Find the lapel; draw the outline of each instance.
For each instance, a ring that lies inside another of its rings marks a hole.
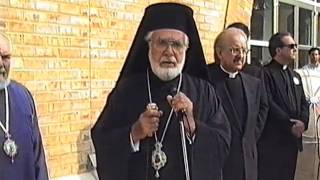
[[[244,95],[246,100],[247,112],[246,123],[244,131],[245,133],[247,129],[248,129],[251,122],[250,120],[251,116],[252,113],[249,113],[253,110],[252,108],[257,106],[257,104],[254,104],[254,102],[256,99],[256,97],[255,97],[257,93],[256,94],[257,89],[255,81],[253,81],[250,79],[251,77],[241,72],[241,76],[244,89]]]
[[[276,85],[274,86],[280,88],[277,91],[279,92],[280,96],[286,107],[287,109],[290,106],[288,98],[288,95],[286,94],[285,85],[283,83],[283,76],[281,72],[282,70],[277,69],[273,70],[273,68],[271,72],[272,74],[273,80],[275,83]]]
[[[230,124],[234,125],[231,127],[237,127],[234,129],[237,129],[241,135],[243,131],[238,119],[239,119],[239,116],[235,109],[234,105],[233,104],[228,90],[225,82],[221,83],[218,83],[216,87],[222,102],[223,107],[229,120]]]

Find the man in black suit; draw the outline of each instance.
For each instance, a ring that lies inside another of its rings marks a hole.
[[[216,56],[220,62],[220,66],[209,66],[208,69],[211,83],[215,86],[217,93],[220,98],[229,120],[232,131],[232,138],[231,142],[230,153],[225,163],[223,170],[223,180],[257,180],[257,140],[260,136],[265,122],[268,109],[267,101],[263,95],[264,89],[261,80],[252,76],[242,72],[246,57],[247,49],[247,38],[242,30],[235,28],[228,28],[218,35],[216,39],[214,48]]]
[[[297,45],[290,33],[276,33],[269,39],[269,51],[272,58],[271,62],[264,67],[264,79],[268,95],[270,108],[265,128],[258,143],[259,161],[259,180],[293,180],[296,166],[298,150],[302,151],[302,133],[307,129],[309,118],[309,106],[306,100],[302,84],[301,77],[288,66],[295,59],[297,50]]]

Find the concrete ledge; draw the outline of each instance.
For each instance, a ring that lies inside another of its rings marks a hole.
[[[98,180],[98,178],[96,172],[97,171],[93,171],[91,172],[82,174],[70,176],[66,176],[52,179],[50,180]]]

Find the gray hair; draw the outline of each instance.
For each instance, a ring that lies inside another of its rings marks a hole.
[[[9,36],[3,32],[0,31],[0,39],[2,37],[3,38],[8,42],[10,53],[12,52],[12,48],[13,49],[11,40]]]
[[[150,46],[151,39],[154,32],[157,31],[162,30],[160,29],[156,29],[158,30],[153,30],[148,32],[146,36],[144,38],[145,41],[148,42],[149,46]],[[189,40],[188,36],[184,33],[184,37],[183,42],[188,48],[189,46]],[[174,30],[176,29],[171,29]],[[177,31],[179,31],[178,29]]]

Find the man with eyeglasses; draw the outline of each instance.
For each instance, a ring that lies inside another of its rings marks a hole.
[[[213,87],[207,82],[208,78],[206,64],[197,29],[193,17],[193,12],[190,7],[176,3],[158,3],[147,7],[115,87],[110,94],[105,107],[99,117],[91,132],[96,152],[98,176],[100,180],[213,180],[220,180],[222,166],[228,152],[231,135],[229,123]]]
[[[272,36],[269,41],[269,51],[272,58],[271,62],[264,67],[264,79],[268,93],[270,109],[265,127],[258,144],[258,150],[259,160],[258,165],[259,169],[258,172],[259,180],[294,180],[298,150],[302,151],[302,133],[308,128],[309,114],[309,105],[306,100],[300,75],[294,71],[288,66],[296,59],[297,45],[290,33],[285,32],[283,33],[277,33]]]
[[[230,152],[223,168],[223,180],[257,180],[257,140],[262,132],[268,108],[262,103],[262,98],[263,88],[261,80],[257,78],[242,72],[246,57],[247,49],[247,38],[244,32],[237,28],[228,28],[219,34],[216,39],[214,49],[216,56],[220,62],[219,66],[208,66],[210,81],[214,86],[225,110],[231,126],[232,136]]]

